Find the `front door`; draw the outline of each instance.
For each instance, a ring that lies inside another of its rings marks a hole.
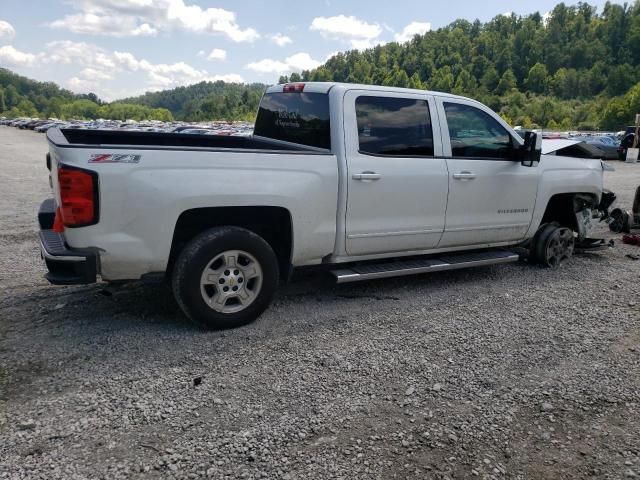
[[[418,251],[437,247],[443,232],[447,198],[447,166],[443,155],[439,129],[432,129],[436,115],[434,98],[428,95],[367,91],[347,91],[344,102],[345,108],[344,122],[347,168],[346,250],[350,256],[392,252]]]
[[[440,247],[469,246],[473,245],[484,246],[495,243],[514,242],[524,239],[532,219],[537,192],[539,169],[535,167],[524,167],[516,158],[516,149],[519,144],[506,128],[488,112],[480,108],[474,103],[459,99],[438,98],[438,104],[443,134],[449,134],[443,141],[449,172],[449,194],[445,230]]]

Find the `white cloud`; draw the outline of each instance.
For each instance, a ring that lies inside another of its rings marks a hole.
[[[275,33],[277,34],[270,35],[269,38],[273,43],[280,47],[283,47],[287,45],[292,43],[292,39],[289,37],[280,33]]]
[[[257,62],[253,62],[248,64],[246,68],[254,71],[258,73],[284,73],[288,72],[289,68],[288,64],[284,62],[278,61],[271,59],[264,59]]]
[[[156,34],[158,31],[147,23],[139,24],[135,17],[116,15],[97,15],[90,13],[79,13],[81,14],[68,15],[61,19],[53,21],[49,25],[53,28],[67,30],[74,33],[93,35],[104,35],[116,37],[147,36]]]
[[[229,83],[245,83],[243,77],[237,74],[224,74],[222,75],[215,75],[206,79],[209,81],[215,82],[216,81],[223,81]]]
[[[0,20],[0,38],[4,38],[11,39],[15,36],[15,30],[11,24],[10,23],[6,21]]]
[[[64,84],[65,87],[77,93],[85,93],[96,92],[100,87],[100,82],[94,79],[90,79],[80,78],[75,76],[68,79]]]
[[[286,62],[289,66],[292,71],[299,72],[303,70],[310,70],[315,68],[319,66],[320,62],[315,60],[307,53],[301,52],[303,53],[298,53],[286,58]]]
[[[102,70],[95,69],[95,68],[88,67],[83,69],[80,73],[80,77],[86,80],[109,80],[113,78],[112,75]]]
[[[245,67],[258,73],[268,73],[281,74],[291,72],[300,72],[303,70],[309,70],[318,67],[321,63],[315,60],[306,52],[300,52],[288,57],[284,61],[280,61],[267,58],[256,62],[250,63]]]
[[[0,62],[3,66],[24,67],[33,67],[39,57],[39,55],[20,51],[9,45],[0,47]]]
[[[428,22],[412,22],[405,27],[402,32],[395,35],[395,40],[400,43],[406,42],[412,39],[416,35],[422,35],[431,30],[431,24]]]
[[[259,38],[258,32],[252,28],[242,29],[237,23],[235,13],[221,8],[203,8],[198,5],[186,5],[184,0],[78,0],[72,4],[81,12],[68,15],[49,24],[52,28],[66,29],[75,33],[121,37],[156,35],[158,32],[179,29],[197,33],[223,34],[235,42],[252,42]]]
[[[226,82],[245,83],[240,75],[232,73],[211,75],[208,71],[195,68],[185,62],[169,63],[153,63],[145,59],[138,58],[130,52],[110,51],[89,43],[65,40],[46,43],[43,52],[36,54],[21,52],[10,46],[0,47],[0,64],[21,67],[29,67],[37,65],[64,65],[68,70],[77,69],[64,84],[69,88],[78,92],[87,92],[92,91],[107,99],[112,98],[116,95],[130,94],[134,91],[139,92],[164,89],[206,81],[216,81],[221,80]],[[111,88],[117,79],[120,83],[131,80],[136,84],[144,83],[144,88],[131,88],[126,92],[122,91],[115,93]]]
[[[359,49],[364,49],[369,48],[381,42],[378,39],[383,30],[381,26],[377,24],[370,24],[353,16],[338,15],[331,17],[318,17],[314,18],[310,26],[310,30],[319,32],[324,38],[343,41],[351,44],[352,48]]]
[[[45,45],[47,53],[46,61],[51,63],[67,65],[75,63],[83,65],[90,63],[98,65],[105,68],[115,68],[115,64],[112,59],[107,56],[101,48],[84,42],[75,42],[67,40],[55,41],[50,42]]]
[[[213,61],[218,60],[225,60],[227,57],[227,53],[224,49],[213,48],[207,57],[207,60]]]

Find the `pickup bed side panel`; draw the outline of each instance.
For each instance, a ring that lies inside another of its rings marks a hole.
[[[181,213],[190,209],[208,207],[275,206],[287,209],[291,214],[293,226],[293,242],[292,263],[296,266],[317,264],[335,248],[335,214],[338,184],[337,159],[331,154],[297,153],[212,152],[193,150],[111,150],[99,147],[85,148],[64,148],[52,147],[52,155],[57,161],[94,170],[99,173],[100,195],[100,222],[95,226],[65,230],[66,242],[74,248],[96,248],[100,251],[101,274],[105,280],[135,279],[146,273],[166,271],[175,225]],[[89,163],[90,155],[109,153],[140,155],[139,163]]]

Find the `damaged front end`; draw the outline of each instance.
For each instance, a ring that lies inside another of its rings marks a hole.
[[[600,203],[596,206],[592,196],[579,194],[575,195],[573,200],[576,224],[576,231],[577,235],[575,247],[576,251],[580,252],[593,251],[609,248],[614,246],[614,241],[610,240],[595,238],[591,237],[598,221],[607,221],[611,218],[609,210],[616,199],[616,195],[612,192],[608,190],[604,190],[601,196]]]
[[[610,230],[615,233],[630,233],[632,229],[636,229],[640,228],[640,185],[636,190],[632,210],[631,212],[630,212],[621,208],[616,208],[612,210],[607,221],[609,225]]]

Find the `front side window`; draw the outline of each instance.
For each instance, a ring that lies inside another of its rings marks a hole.
[[[430,115],[427,101],[416,99],[388,97],[360,96],[355,101],[359,144],[359,152],[367,154],[390,156],[434,156],[433,137]]]
[[[511,137],[505,128],[491,116],[479,109],[468,105],[453,103],[444,103],[451,143],[452,157],[510,159],[513,155],[513,146]]]

